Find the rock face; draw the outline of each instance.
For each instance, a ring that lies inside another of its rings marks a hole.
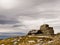
[[[53,35],[54,33],[53,27],[49,27],[49,25],[47,24],[43,24],[42,26],[41,24],[40,30],[44,33],[42,34],[49,35]]]
[[[29,31],[28,35],[29,35],[36,34],[34,35],[38,34],[49,35],[53,35],[54,33],[53,27],[49,27],[49,25],[48,24],[44,24],[42,25],[41,25],[39,30],[33,30]]]
[[[41,34],[43,33],[39,30],[32,30],[30,31],[29,31],[28,35],[32,35]]]

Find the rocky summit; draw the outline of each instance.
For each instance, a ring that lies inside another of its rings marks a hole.
[[[33,30],[29,31],[27,35],[26,36],[22,36],[12,37],[14,38],[10,37],[12,38],[2,39],[0,41],[0,45],[60,45],[60,33],[54,34],[54,30],[52,26],[51,28],[48,24],[45,24],[41,25],[39,30]]]
[[[49,25],[48,24],[44,24],[42,25],[41,25],[39,30],[32,30],[27,34],[30,35],[34,35],[32,34],[36,35],[38,34],[47,35],[54,35],[54,32],[53,27],[49,27]]]

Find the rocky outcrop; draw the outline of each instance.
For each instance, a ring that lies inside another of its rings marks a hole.
[[[34,35],[38,34],[49,35],[53,35],[54,33],[53,27],[49,27],[49,25],[48,24],[44,24],[42,25],[41,25],[39,30],[33,30],[29,31],[28,35],[29,35],[36,34]]]
[[[53,27],[49,27],[49,25],[48,24],[44,24],[40,26],[40,30],[44,33],[42,34],[49,35],[53,35],[54,33]]]
[[[29,31],[28,35],[31,35],[42,34],[41,30],[33,30]]]

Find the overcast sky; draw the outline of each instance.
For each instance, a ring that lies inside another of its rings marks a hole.
[[[24,32],[25,33],[32,29],[39,29],[40,27],[40,25],[44,24],[48,24],[53,27],[54,27],[55,33],[60,32],[60,0],[0,0],[0,32]]]

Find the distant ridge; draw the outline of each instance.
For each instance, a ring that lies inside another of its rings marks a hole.
[[[1,35],[6,36],[23,36],[27,34],[20,32],[15,32],[5,33],[7,32],[3,33],[5,32],[0,32],[0,36],[3,36]]]

